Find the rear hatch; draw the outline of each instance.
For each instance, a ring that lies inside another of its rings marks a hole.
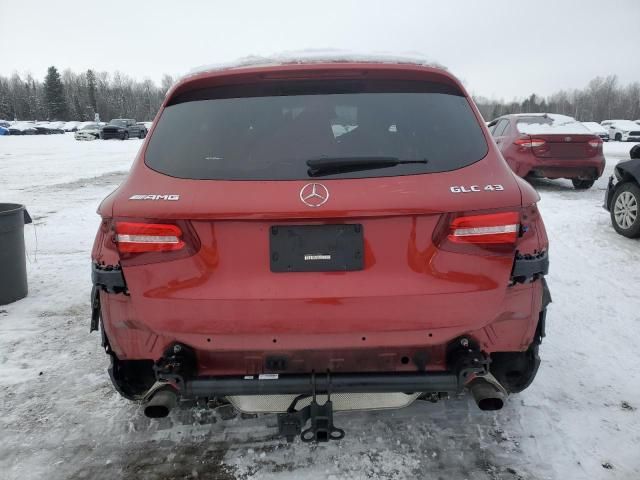
[[[508,167],[491,152],[472,106],[461,92],[436,82],[326,81],[318,82],[276,82],[240,88],[201,90],[172,99],[162,112],[140,161],[119,191],[113,212],[124,271],[135,312],[154,312],[144,321],[157,333],[173,336],[193,345],[223,350],[270,349],[332,349],[429,342],[465,329],[480,328],[501,313],[513,262],[521,201],[519,188]]]

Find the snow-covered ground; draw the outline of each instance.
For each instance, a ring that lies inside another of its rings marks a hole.
[[[275,416],[224,420],[209,410],[181,409],[162,421],[148,421],[139,407],[117,396],[106,375],[107,360],[96,333],[89,335],[89,254],[98,221],[95,210],[100,200],[123,178],[140,144],[140,140],[79,142],[70,135],[0,138],[0,201],[25,203],[35,222],[26,228],[30,290],[28,298],[0,309],[0,479],[151,478],[284,479],[612,479],[640,479],[640,355],[635,336],[640,336],[640,242],[616,235],[601,204],[607,178],[616,162],[626,157],[631,144],[605,143],[608,164],[605,174],[590,191],[574,191],[568,181],[540,181],[535,184],[542,197],[541,206],[551,242],[552,265],[549,282],[554,301],[549,310],[547,336],[541,348],[543,361],[537,380],[525,393],[512,396],[504,409],[495,413],[480,412],[467,396],[438,404],[418,403],[399,411],[338,414],[336,422],[348,432],[344,441],[324,445],[288,444],[275,437]]]

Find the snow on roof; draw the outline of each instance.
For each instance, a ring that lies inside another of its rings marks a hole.
[[[628,129],[637,129],[638,125],[638,124],[632,121],[628,120],[613,120],[611,124],[617,128]]]
[[[578,121],[574,118],[566,115],[549,113],[519,113],[511,115],[518,117],[542,117],[551,119],[555,122],[574,122]]]
[[[34,129],[34,125],[36,125],[32,122],[25,121],[23,122],[14,122],[11,126],[11,128],[17,130],[21,130]]]
[[[520,121],[517,122],[518,131],[525,134],[587,134],[592,132],[589,129],[572,117],[558,114],[517,114],[518,117],[541,118],[539,123],[532,120],[526,122]]]
[[[181,78],[186,78],[197,74],[209,72],[245,68],[300,64],[329,63],[372,63],[395,64],[414,65],[425,66],[447,70],[443,65],[416,54],[402,55],[396,55],[385,53],[362,53],[339,50],[303,50],[299,51],[287,51],[267,56],[250,55],[231,62],[205,65],[194,68]]]
[[[596,122],[582,122],[589,130],[595,133],[607,133],[607,128],[606,130],[603,126]]]

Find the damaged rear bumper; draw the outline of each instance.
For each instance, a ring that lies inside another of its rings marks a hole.
[[[614,193],[617,185],[614,181],[614,177],[612,174],[609,178],[607,188],[605,194],[603,206],[604,210],[611,211],[611,205]]]
[[[120,267],[106,266],[99,265],[94,263],[92,267],[91,275],[92,279],[91,304],[91,315],[90,332],[98,330],[101,316],[100,291],[117,294],[119,293],[126,294],[128,293],[126,282],[122,271]]]
[[[523,283],[535,280],[548,274],[549,268],[549,258],[547,250],[538,253],[522,255],[523,254],[517,254],[515,260],[511,276],[511,280],[515,283]]]
[[[339,398],[335,407],[333,399],[342,394],[356,394],[356,402],[362,400],[362,395],[379,394],[378,401],[389,402],[391,394],[402,392],[395,400],[405,405],[387,404],[386,408],[405,406],[420,397],[429,398],[429,394],[438,396],[462,392],[466,387],[471,390],[480,408],[491,410],[501,408],[506,391],[489,372],[490,359],[465,339],[458,339],[449,350],[447,371],[404,373],[335,373],[331,372],[303,374],[273,374],[208,377],[198,376],[194,352],[186,346],[177,344],[168,349],[165,357],[155,365],[156,383],[144,397],[146,415],[154,418],[167,415],[180,398],[198,400],[207,402],[217,399],[229,399],[234,405],[244,399],[261,397],[257,402],[286,400],[288,407],[274,409],[278,414],[278,429],[280,435],[291,441],[298,435],[305,442],[313,441],[320,442],[344,438],[345,431],[335,427],[333,421],[334,410],[340,410],[349,400]],[[308,421],[310,426],[305,430]]]

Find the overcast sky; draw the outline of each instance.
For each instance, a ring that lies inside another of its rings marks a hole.
[[[42,79],[48,66],[54,65],[60,69],[120,71],[139,79],[150,78],[158,83],[163,73],[179,75],[198,65],[230,61],[243,56],[313,48],[336,48],[368,53],[419,54],[444,64],[461,79],[473,94],[509,100],[535,93],[547,95],[561,89],[584,87],[592,77],[617,74],[623,83],[640,80],[640,0],[548,0],[372,1],[329,0],[265,1],[128,1],[114,0],[52,1],[0,0],[0,75],[28,72]]]

